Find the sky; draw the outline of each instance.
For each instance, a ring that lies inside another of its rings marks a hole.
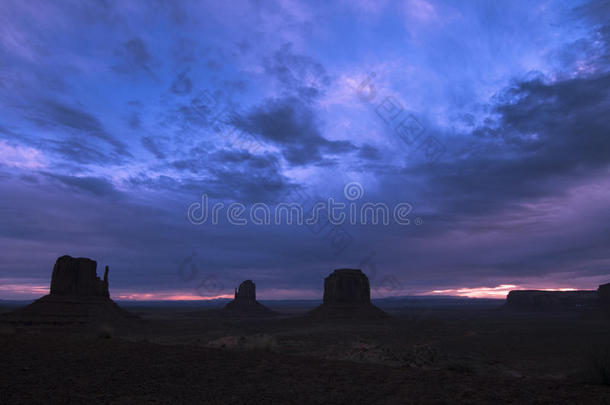
[[[206,299],[232,296],[234,287],[247,278],[255,281],[259,299],[321,299],[324,277],[337,268],[360,268],[369,276],[373,297],[429,294],[502,297],[512,288],[593,289],[610,280],[610,3],[606,1],[295,1],[26,1],[8,0],[0,14],[0,299],[31,299],[47,293],[54,261],[60,256],[88,257],[98,261],[98,273],[109,264],[111,296],[120,299]],[[328,220],[328,208],[311,224],[275,220],[277,206],[298,203],[306,214],[315,202],[330,201],[356,211],[355,221]],[[364,205],[386,206],[391,220],[373,224],[373,215],[360,217]],[[203,215],[205,203],[219,208],[217,222]],[[250,216],[264,215],[266,209],[274,219],[269,224],[257,222]]]

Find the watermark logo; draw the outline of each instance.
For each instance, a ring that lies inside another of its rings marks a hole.
[[[335,225],[330,222],[327,211],[320,212],[320,220],[312,224],[305,223],[305,227],[315,236],[323,240],[328,242],[335,256],[339,255],[344,251],[354,242],[354,238],[344,225]],[[313,207],[315,203],[315,199],[309,194],[307,190],[301,189],[293,189],[283,196],[283,200],[298,203],[302,205],[306,212],[310,211]]]
[[[197,253],[194,252],[182,260],[178,267],[178,276],[185,282],[196,282],[195,290],[199,296],[204,297],[220,295],[225,290],[225,286],[216,275],[202,274],[203,277],[197,282],[200,274],[200,269],[203,268],[201,261],[197,256]]]
[[[379,270],[374,258],[377,252],[373,251],[370,255],[364,258],[357,266],[367,275],[370,283],[371,289],[379,295],[384,295],[390,293],[395,293],[403,290],[403,285],[395,275],[391,274],[383,275],[379,277]]]
[[[338,226],[348,223],[352,225],[388,225],[392,222],[401,225],[410,225],[409,216],[413,208],[408,202],[400,202],[391,207],[387,204],[382,202],[367,202],[362,204],[358,202],[365,194],[364,188],[360,183],[352,182],[345,185],[344,190],[344,196],[348,203],[340,202],[331,197],[324,201],[316,201],[309,205],[305,205],[300,201],[283,201],[275,205],[271,205],[259,202],[247,205],[239,202],[233,202],[225,206],[225,202],[218,202],[210,203],[208,195],[203,193],[200,200],[190,204],[187,210],[187,220],[194,225],[201,225],[207,223],[218,225],[223,217],[230,225],[243,226],[250,224],[257,225],[305,225],[310,226],[314,232],[319,232],[318,226],[329,223]]]
[[[363,197],[364,193],[364,189],[362,185],[360,183],[356,182],[351,182],[347,184],[346,184],[344,188],[344,194],[345,198],[351,201],[357,200]]]

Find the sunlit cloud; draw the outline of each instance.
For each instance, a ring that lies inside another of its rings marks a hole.
[[[29,147],[9,145],[6,141],[0,141],[0,165],[4,165],[22,169],[40,169],[46,166],[46,160],[43,154],[35,148]]]
[[[0,294],[3,299],[34,299],[49,293],[49,288],[48,284],[21,282],[14,281],[10,279],[0,279]]]

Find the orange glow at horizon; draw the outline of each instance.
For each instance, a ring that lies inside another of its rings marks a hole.
[[[503,284],[495,287],[465,287],[456,289],[434,290],[426,293],[423,295],[433,295],[437,294],[442,295],[448,295],[472,298],[497,298],[504,299],[510,291],[515,290],[530,290],[528,289],[546,291],[578,291],[574,288],[524,288],[526,287],[510,284]]]
[[[20,294],[25,296],[44,295],[49,293],[49,286],[47,285],[23,284],[19,283],[8,283],[4,284],[0,284],[0,293],[5,293]]]
[[[570,287],[544,288],[529,287],[513,284],[503,284],[493,287],[459,287],[452,289],[441,289],[418,293],[424,295],[444,295],[474,298],[493,298],[504,299],[511,290],[525,290],[529,289],[547,291],[577,291],[578,289]],[[179,290],[171,290],[148,293],[118,289],[111,293],[111,298],[118,300],[145,301],[207,301],[217,299],[233,299],[233,294],[221,294],[205,296]],[[33,283],[19,283],[11,280],[7,283],[0,283],[0,298],[9,299],[36,299],[49,293],[48,285]],[[319,299],[316,291],[305,290],[274,289],[266,291],[266,299]],[[1,279],[0,281],[9,281]]]
[[[234,298],[232,294],[223,294],[212,296],[203,296],[192,294],[177,293],[132,293],[112,295],[113,299],[121,300],[142,301],[205,301],[224,298],[230,299]]]
[[[181,291],[169,291],[153,293],[126,292],[120,290],[116,293],[111,293],[111,298],[119,300],[129,300],[138,301],[142,300],[161,301],[193,301],[197,300],[204,301],[223,298],[233,299],[233,294],[222,294],[206,296],[188,293]],[[36,299],[49,294],[49,285],[8,282],[10,283],[0,283],[0,298],[9,297],[8,299]]]

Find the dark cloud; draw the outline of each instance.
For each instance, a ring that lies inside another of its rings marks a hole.
[[[98,148],[92,145],[88,147],[83,140],[78,138],[69,138],[64,140],[44,139],[35,143],[53,152],[60,154],[66,161],[81,164],[89,164],[94,163],[98,164],[119,163],[123,161],[122,157],[111,154],[104,153]]]
[[[208,59],[206,63],[205,64],[206,68],[211,71],[220,71],[222,68],[222,64],[217,61],[213,59]]]
[[[49,129],[58,129],[72,134],[78,136],[87,136],[94,137],[112,146],[115,153],[125,156],[131,156],[125,144],[118,140],[107,131],[99,120],[91,114],[77,107],[68,105],[54,100],[45,100],[35,108],[30,107],[25,113],[31,120],[41,127]],[[87,144],[87,138],[81,140],[82,144]]]
[[[577,49],[584,50],[589,59],[588,62],[594,66],[597,70],[607,71],[610,63],[610,2],[603,0],[594,0],[575,8],[575,13],[576,17],[583,19],[591,24],[591,38],[588,40],[580,40],[575,43]]]
[[[378,149],[368,144],[366,144],[361,147],[359,151],[359,155],[362,159],[371,160],[380,160],[382,156],[382,155]]]
[[[171,85],[171,91],[175,94],[179,95],[183,95],[187,94],[191,92],[193,86],[191,81],[187,75],[189,70],[185,70],[179,74],[174,80]]]
[[[238,80],[223,80],[222,84],[224,89],[226,89],[229,93],[233,93],[236,92],[241,93],[245,92],[248,88],[248,84],[245,80],[241,80],[237,79]]]
[[[175,61],[180,64],[185,63],[192,63],[196,58],[196,50],[198,47],[198,43],[190,38],[182,37],[172,42],[172,55]]]
[[[113,184],[104,178],[94,177],[82,177],[45,173],[47,176],[57,180],[70,188],[84,191],[92,194],[98,197],[118,197],[121,193],[115,188]]]
[[[26,140],[29,138],[22,134],[9,129],[4,127],[0,124],[0,134],[5,138],[11,139]]]
[[[127,118],[127,122],[130,128],[133,129],[139,129],[141,126],[141,121],[139,113],[135,112],[131,112],[128,116]]]
[[[150,136],[146,136],[148,137],[142,137],[140,141],[145,148],[159,159],[165,159],[166,155],[162,150],[156,143],[154,138]]]
[[[134,76],[138,76],[144,73],[150,76],[154,77],[153,69],[155,62],[144,41],[139,37],[135,37],[123,43],[123,45],[116,51],[116,55],[120,58],[119,62],[112,67],[114,71],[122,74],[126,74]]]
[[[325,69],[319,62],[308,56],[295,54],[292,49],[292,44],[286,43],[270,57],[264,59],[264,65],[266,73],[277,80],[281,84],[288,95],[296,96],[304,100],[312,100],[323,94],[324,90],[330,83],[330,79]]]
[[[278,159],[275,155],[268,153],[255,155],[245,150],[236,150],[222,149],[211,153],[194,151],[191,158],[173,161],[172,166],[177,169],[197,176],[184,180],[184,189],[205,192],[213,198],[238,200],[245,202],[262,202],[272,200],[293,186],[289,180],[282,174]]]
[[[164,175],[160,175],[152,177],[145,173],[136,173],[131,176],[126,180],[126,184],[132,187],[143,187],[159,191],[164,190],[170,191],[174,191],[179,190],[180,186],[179,181],[172,177]]]
[[[30,183],[38,183],[38,177],[37,177],[33,175],[24,174],[19,177],[19,178],[24,181]]]
[[[552,52],[552,56],[561,72],[567,76],[580,75],[588,75],[594,71],[601,72],[608,71],[610,64],[610,2],[603,0],[594,0],[582,4],[574,8],[568,19],[569,22],[575,22],[588,31],[588,35],[577,39]]]
[[[561,195],[571,186],[610,165],[610,122],[604,117],[610,109],[610,73],[547,83],[538,79],[516,83],[502,94],[498,102],[493,108],[500,117],[492,127],[479,127],[474,131],[472,140],[462,144],[457,158],[451,161],[406,168],[404,173],[426,179],[428,197],[435,199],[443,195],[447,212],[489,213],[512,204],[552,195]]]
[[[261,106],[255,108],[245,115],[236,117],[232,123],[235,127],[257,136],[280,147],[284,158],[293,165],[303,165],[324,161],[324,154],[339,154],[352,151],[357,148],[348,141],[330,141],[323,137],[320,132],[319,125],[311,106],[294,97],[268,100]]]

